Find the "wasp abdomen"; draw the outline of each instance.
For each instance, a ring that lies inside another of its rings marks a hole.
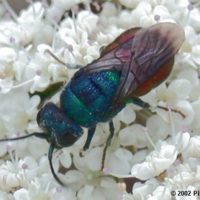
[[[109,111],[112,106],[113,97],[117,90],[120,80],[120,72],[114,71],[104,71],[95,73],[87,74],[83,74],[71,80],[71,81],[61,94],[61,106],[68,116],[72,119],[79,124],[83,126],[88,127],[92,126],[101,121],[106,121],[110,117],[114,115],[114,113],[109,113]]]

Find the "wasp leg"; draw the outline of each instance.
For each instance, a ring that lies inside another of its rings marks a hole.
[[[132,103],[141,107],[145,109],[146,108],[150,108],[150,105],[139,98],[134,97],[130,99],[129,99],[127,103]]]
[[[89,128],[86,141],[84,146],[83,149],[84,151],[88,149],[90,145],[92,139],[94,135],[96,128],[96,126],[95,126],[91,128]]]
[[[54,83],[48,86],[44,91],[38,92],[37,91],[33,93],[29,93],[30,98],[31,97],[35,95],[38,95],[39,96],[41,100],[39,105],[38,108],[40,109],[48,99],[49,99],[62,89],[65,83],[64,81],[62,82],[60,82]]]
[[[127,102],[127,103],[131,103],[130,102],[141,107],[145,109],[147,109],[151,107],[150,105],[139,98],[134,97],[134,98],[129,99]],[[180,111],[175,109],[171,109],[171,111],[177,113],[183,117],[183,118],[187,117]],[[166,107],[157,105],[159,106],[156,107],[164,110],[166,111],[168,111],[170,110]]]
[[[47,50],[46,48],[45,53],[47,53],[52,56],[55,60],[69,69],[79,69],[83,67],[84,66],[76,64],[72,64],[66,63],[64,62],[60,59],[52,52],[48,49]]]
[[[109,127],[110,133],[107,139],[105,149],[104,147],[102,159],[101,170],[103,170],[105,165],[104,166],[105,161],[107,148],[111,145],[111,142],[114,135],[114,126],[113,121],[110,121],[109,123]]]

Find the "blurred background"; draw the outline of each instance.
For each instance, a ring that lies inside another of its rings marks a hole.
[[[26,7],[32,2],[39,1],[37,0],[13,0],[15,1],[11,0],[7,0],[7,1],[12,8],[17,12],[15,13],[19,13],[21,9]],[[50,0],[45,0],[48,2],[50,2]]]

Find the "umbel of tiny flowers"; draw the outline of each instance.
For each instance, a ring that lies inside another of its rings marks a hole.
[[[166,82],[142,98],[154,107],[158,105],[179,109],[185,114],[185,119],[174,113],[164,112],[159,109],[156,115],[149,115],[131,104],[114,119],[115,135],[106,157],[105,166],[105,174],[99,173],[101,166],[101,157],[108,132],[108,126],[104,124],[99,124],[91,149],[84,153],[84,157],[80,157],[80,150],[86,138],[84,136],[75,144],[71,147],[55,153],[53,163],[59,177],[69,187],[61,189],[53,179],[48,166],[48,160],[45,155],[48,147],[47,143],[34,139],[24,140],[19,142],[0,145],[2,159],[9,152],[12,161],[7,162],[3,160],[0,169],[0,198],[31,199],[35,198],[40,199],[50,198],[55,199],[118,199],[171,199],[170,191],[178,189],[194,190],[199,188],[199,152],[200,141],[199,137],[200,103],[199,98],[200,94],[199,69],[199,46],[200,14],[199,9],[193,1],[184,0],[180,1],[132,1],[120,0],[117,4],[113,1],[102,3],[102,10],[99,14],[93,13],[89,6],[90,1],[82,1],[82,7],[77,4],[81,1],[58,0],[49,5],[43,1],[32,3],[18,15],[13,12],[5,0],[0,5],[0,95],[0,130],[1,138],[22,136],[22,133],[29,133],[39,131],[35,121],[40,101],[39,96],[28,96],[37,91],[43,91],[49,84],[61,81],[69,81],[75,71],[68,69],[50,56],[44,52],[48,49],[52,52],[61,60],[72,65],[85,65],[99,56],[100,47],[105,46],[126,29],[138,26],[144,27],[160,22],[169,21],[177,22],[183,26],[186,34],[186,40],[175,60],[174,70]],[[136,180],[132,187],[120,182],[123,177],[126,184],[126,177],[136,177],[144,181]],[[68,13],[70,9],[76,11],[72,19]],[[144,120],[138,119],[138,113],[145,114]],[[56,103],[59,95],[51,100]],[[113,178],[110,174],[118,178]]]

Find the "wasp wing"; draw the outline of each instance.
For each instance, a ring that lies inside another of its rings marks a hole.
[[[86,66],[78,71],[77,70],[76,76],[85,72],[86,73],[91,73],[106,70],[110,70],[114,69],[121,70],[122,66],[124,65],[124,61],[126,61],[129,59],[130,55],[130,50],[133,38],[134,38],[135,33],[141,29],[142,28],[136,27],[138,28],[133,28],[128,30],[124,32],[119,36],[111,43],[106,47],[105,47],[101,53],[101,54],[100,58],[99,58]],[[117,56],[119,57],[116,57],[116,53],[120,48],[121,50],[122,54]]]
[[[134,28],[127,31],[123,33],[112,43],[105,48],[101,55],[101,57],[85,67],[80,70],[78,74],[83,72],[88,73],[96,72],[106,70],[111,70],[115,69],[121,72],[120,84],[116,93],[115,97],[115,101],[122,101],[131,95],[148,80],[154,79],[155,85],[150,85],[144,90],[143,94],[149,91],[153,87],[164,80],[169,74],[173,65],[172,61],[177,51],[178,51],[184,40],[184,33],[182,29],[179,25],[172,23],[160,23],[147,28]],[[163,69],[160,77],[156,77],[160,69]]]
[[[179,25],[172,23],[160,23],[146,29],[143,29],[135,34],[132,43],[130,60],[126,62],[121,71],[121,81],[117,91],[115,99],[122,99],[136,93],[136,90],[139,88],[144,91],[138,93],[145,94],[151,89],[159,84],[166,79],[171,71],[173,64],[174,56],[177,52],[182,44],[185,38],[183,29]],[[118,53],[122,50],[120,48],[117,53]]]
[[[119,36],[101,52],[101,57],[115,49],[121,47],[121,45],[125,43],[131,39],[133,39],[137,31],[138,31],[142,28],[138,27],[134,27],[136,28],[132,28],[124,32]]]

